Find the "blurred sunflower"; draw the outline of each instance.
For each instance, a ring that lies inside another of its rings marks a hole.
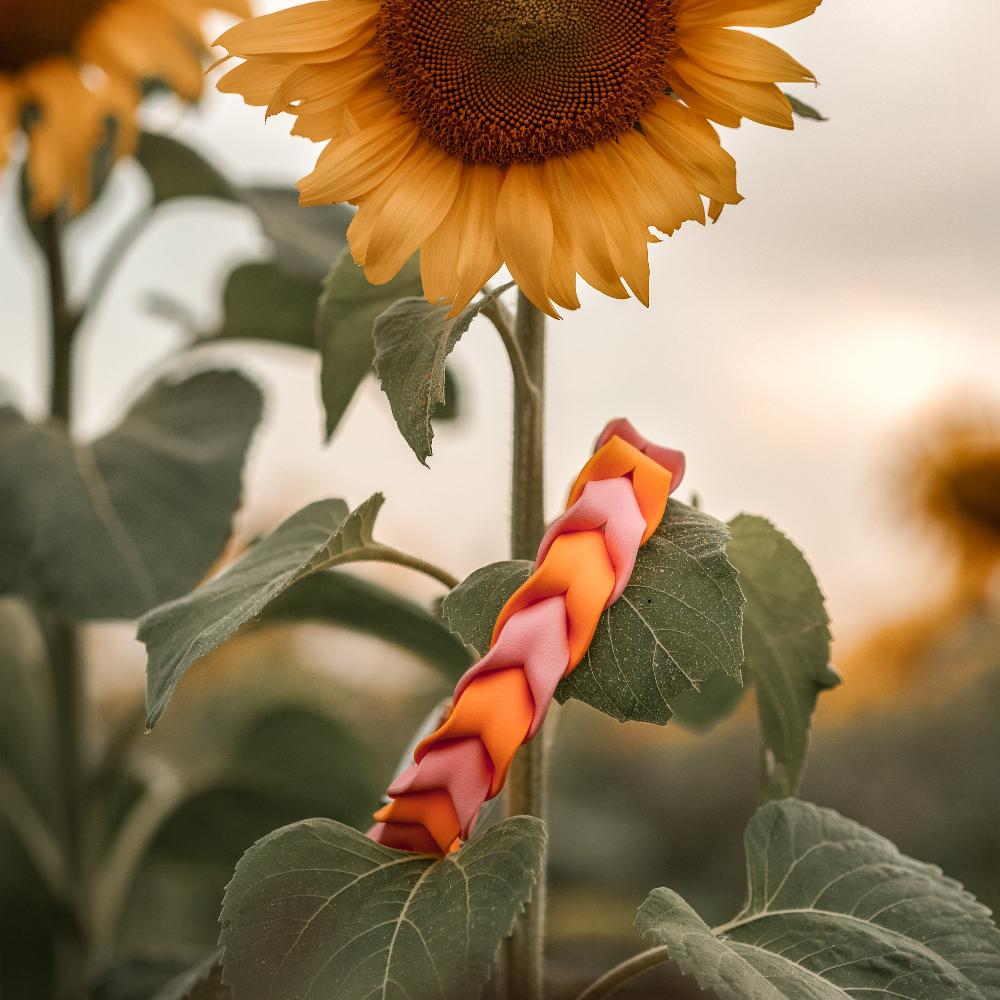
[[[0,0],[0,170],[6,165],[14,135],[23,125],[28,137],[28,172],[35,214],[48,215],[62,204],[75,213],[89,202],[93,154],[106,137],[109,121],[116,122],[116,156],[129,152],[135,140],[137,110],[144,81],[162,81],[184,99],[195,100],[201,92],[203,44],[199,21],[211,8],[249,17],[248,0]]]
[[[928,414],[900,459],[897,475],[897,491],[910,512],[924,525],[937,531],[958,558],[959,589],[967,594],[983,593],[994,571],[1000,567],[1000,413],[985,404],[977,405],[955,400]]]
[[[705,196],[713,220],[726,204],[738,203],[735,166],[708,120],[735,127],[745,118],[782,128],[792,128],[792,110],[776,81],[815,81],[809,71],[773,44],[729,26],[776,27],[809,16],[821,0],[320,0],[254,19],[227,31],[217,43],[244,61],[221,80],[220,90],[241,94],[248,103],[297,116],[293,132],[329,144],[300,188],[303,204],[349,201],[359,206],[349,234],[353,253],[373,284],[388,281],[418,248],[426,297],[462,309],[504,262],[535,305],[554,316],[553,305],[577,308],[576,275],[616,299],[633,295],[648,303],[650,226],[670,235],[687,220],[706,221]]]

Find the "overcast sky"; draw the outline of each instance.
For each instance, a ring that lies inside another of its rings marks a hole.
[[[549,432],[550,516],[606,418],[626,414],[649,436],[688,451],[688,481],[708,510],[726,518],[743,509],[768,515],[806,549],[830,597],[837,632],[848,639],[882,616],[921,600],[933,585],[932,549],[895,525],[885,469],[914,414],[955,388],[1000,399],[1000,99],[994,48],[1000,35],[1000,3],[986,0],[827,0],[814,18],[770,34],[819,76],[821,87],[796,90],[831,118],[787,133],[749,124],[722,137],[738,160],[744,202],[710,229],[690,228],[652,251],[652,309],[583,292],[583,309],[550,327]],[[356,503],[378,488],[388,495],[380,532],[387,541],[416,549],[460,574],[505,555],[509,405],[504,357],[488,325],[475,325],[454,354],[467,415],[460,426],[440,428],[430,471],[423,470],[401,442],[377,386],[367,385],[328,450],[321,452],[314,363],[307,356],[275,349],[256,353],[254,364],[274,393],[268,427],[255,453],[245,531],[263,530],[310,498],[333,493]],[[78,421],[83,433],[96,433],[115,419],[139,376],[180,342],[170,324],[143,311],[143,298],[151,289],[185,301],[207,326],[216,314],[219,288],[234,262],[267,253],[252,218],[237,209],[192,205],[172,208],[142,240],[82,343]],[[240,181],[292,182],[309,170],[318,148],[288,136],[287,118],[264,124],[260,112],[212,91],[196,112],[159,109],[156,123],[192,143]],[[9,171],[0,193],[0,371],[33,414],[42,409],[45,354],[39,266],[17,235]],[[71,259],[77,285],[83,284],[115,225],[139,203],[142,185],[132,167],[117,176],[118,204],[82,226]]]

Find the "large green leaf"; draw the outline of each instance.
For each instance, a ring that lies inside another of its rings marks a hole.
[[[640,549],[631,581],[618,602],[602,615],[593,641],[583,661],[560,685],[555,694],[560,703],[574,697],[621,721],[644,721],[664,724],[671,718],[671,701],[685,692],[699,689],[719,671],[738,679],[743,657],[741,635],[743,599],[734,570],[724,554],[729,531],[720,521],[673,500],[656,534]],[[530,573],[530,562],[497,563],[476,571],[446,598],[443,611],[450,626],[480,654],[488,647],[492,627],[505,601]]]
[[[454,319],[448,319],[449,307],[430,304],[425,298],[414,297],[401,300],[380,315],[374,323],[375,371],[389,400],[393,415],[403,436],[423,465],[432,453],[433,432],[432,419],[436,411],[446,403],[446,359],[481,310],[512,286],[512,282],[491,292],[465,309]]]
[[[60,426],[31,424],[10,407],[0,408],[0,448],[5,456],[0,478],[0,592],[18,592],[30,600],[76,619],[128,619],[189,590],[208,572],[230,536],[232,517],[240,501],[245,453],[262,412],[262,392],[244,376],[232,371],[207,371],[180,382],[160,381],[142,396],[113,430],[90,444],[73,443]]]
[[[470,653],[441,620],[418,605],[382,587],[353,575],[338,571],[324,571],[301,579],[269,604],[256,619],[256,624],[310,620],[327,622],[366,633],[395,644],[416,654],[455,681],[471,663]]]
[[[153,202],[157,205],[178,198],[203,197],[237,202],[240,196],[230,182],[198,152],[176,139],[158,133],[142,132],[134,156],[146,173],[152,187]]]
[[[268,187],[256,186],[240,190],[241,199],[257,213],[264,233],[270,240],[274,248],[273,263],[287,274],[312,282],[317,289],[333,260],[345,248],[347,228],[353,216],[353,210],[346,205],[300,206],[297,192],[292,187]]]
[[[310,349],[314,348],[315,315],[320,292],[319,281],[289,274],[270,263],[255,262],[238,266],[228,278],[223,297],[223,325],[210,339],[246,339],[267,340]]]
[[[396,277],[384,285],[372,285],[365,279],[363,270],[354,263],[349,252],[345,250],[334,264],[326,279],[317,314],[317,342],[321,356],[321,391],[326,414],[327,435],[332,434],[342,418],[359,385],[372,368],[374,353],[372,331],[375,318],[399,299],[420,294],[422,289],[418,260],[416,256],[404,266]]]
[[[350,828],[328,820],[308,820],[274,832],[251,848],[240,862],[226,893],[221,917],[224,977],[240,1000],[332,998],[339,1000],[387,1000],[404,996],[422,1000],[476,1000],[491,970],[499,947],[531,893],[543,863],[545,844],[544,824],[532,817],[516,817],[493,827],[454,854],[440,859],[387,849]]]
[[[990,912],[938,869],[902,855],[889,841],[829,810],[794,800],[766,804],[751,820],[745,836],[749,897],[741,913],[723,926],[711,929],[681,897],[666,888],[655,889],[638,912],[637,927],[645,939],[666,949],[671,959],[721,1000],[848,1000],[876,996],[911,1000],[994,1000],[1000,993],[1000,933],[990,920]]]
[[[740,583],[747,600],[743,628],[747,682],[755,685],[763,748],[763,791],[767,798],[779,798],[796,793],[804,770],[812,715],[820,692],[839,684],[839,677],[830,667],[830,631],[824,598],[812,570],[800,550],[765,518],[742,514],[729,523],[732,536],[728,549],[729,557],[740,573]]]
[[[254,546],[240,561],[210,583],[145,615],[139,623],[138,636],[147,646],[147,726],[152,727],[160,718],[176,686],[188,669],[265,609],[267,605],[296,582],[316,572],[351,562],[384,558],[388,550],[374,541],[372,535],[375,518],[385,499],[376,493],[351,513],[342,499],[319,500],[286,519],[272,534]]]
[[[801,550],[766,519],[742,514],[729,523],[732,537],[727,549],[728,558],[739,571],[741,588],[747,599],[744,614],[745,684],[756,685],[762,736],[762,792],[768,799],[797,793],[805,762],[811,718],[819,692],[839,684],[839,678],[829,665],[830,637],[823,594]],[[718,673],[699,691],[684,695],[671,704],[680,723],[697,730],[709,728],[732,712],[746,691],[737,680]]]

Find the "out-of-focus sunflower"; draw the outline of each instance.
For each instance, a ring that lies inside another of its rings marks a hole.
[[[897,490],[903,502],[924,526],[937,531],[957,557],[959,564],[959,588],[965,592],[983,592],[992,574],[1000,565],[1000,413],[986,405],[950,402],[929,414],[918,431],[912,434],[912,443],[900,460],[897,476]]]
[[[75,213],[89,202],[93,153],[106,138],[109,121],[116,124],[116,156],[129,151],[136,137],[135,115],[145,81],[161,81],[186,100],[196,99],[201,92],[203,43],[199,21],[211,9],[249,17],[248,0],[0,0],[0,170],[6,165],[14,136],[23,124],[28,136],[28,167],[34,213],[46,216],[62,204]]]
[[[359,206],[349,234],[353,254],[374,284],[388,281],[419,247],[426,296],[462,308],[504,262],[532,302],[554,316],[553,305],[577,308],[576,275],[616,299],[632,294],[648,302],[650,227],[670,235],[687,220],[706,221],[705,197],[711,218],[738,200],[735,165],[708,120],[735,127],[745,118],[782,128],[792,128],[792,110],[776,81],[813,81],[812,73],[770,42],[731,27],[776,27],[809,16],[821,0],[320,0],[247,21],[226,32],[217,43],[245,61],[222,78],[220,89],[241,94],[248,103],[297,116],[293,132],[329,144],[300,188],[303,204],[349,201]]]
[[[969,393],[939,403],[908,427],[897,448],[897,458],[891,471],[895,503],[925,538],[934,532],[940,543],[939,573],[925,602],[915,611],[880,626],[858,644],[837,657],[848,683],[824,700],[833,713],[850,714],[860,707],[877,705],[910,690],[924,672],[932,680],[936,697],[941,697],[947,684],[959,688],[1000,662],[1000,601],[1000,477],[1000,410],[984,401],[971,403]]]

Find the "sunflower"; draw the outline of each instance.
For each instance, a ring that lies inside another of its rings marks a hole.
[[[249,17],[248,0],[0,0],[0,170],[6,165],[14,136],[23,125],[28,136],[28,170],[34,213],[47,216],[63,204],[74,213],[85,207],[90,198],[91,168],[95,151],[107,139],[109,121],[116,124],[115,156],[129,152],[136,137],[136,114],[144,81],[161,81],[186,100],[196,99],[201,92],[203,43],[199,23],[211,8]]]
[[[217,43],[243,61],[220,80],[220,90],[241,94],[248,103],[296,116],[293,133],[327,143],[314,170],[299,185],[303,205],[348,201],[359,206],[349,234],[353,255],[373,284],[386,283],[419,248],[425,294],[431,300],[463,308],[504,262],[527,297],[546,312],[578,306],[576,275],[606,295],[625,299],[630,291],[648,305],[648,244],[660,241],[649,229],[670,235],[688,220],[716,219],[725,205],[739,202],[734,161],[722,148],[712,122],[735,127],[745,118],[782,128],[792,128],[791,106],[775,82],[815,81],[810,72],[769,41],[729,27],[777,27],[808,16],[821,0],[321,0],[253,19],[228,30]]]
[[[974,589],[982,590],[1000,562],[1000,411],[989,403],[956,397],[928,412],[902,448],[896,471],[897,493],[908,511],[926,527],[936,531],[958,558],[960,574],[966,581],[975,581]]]

